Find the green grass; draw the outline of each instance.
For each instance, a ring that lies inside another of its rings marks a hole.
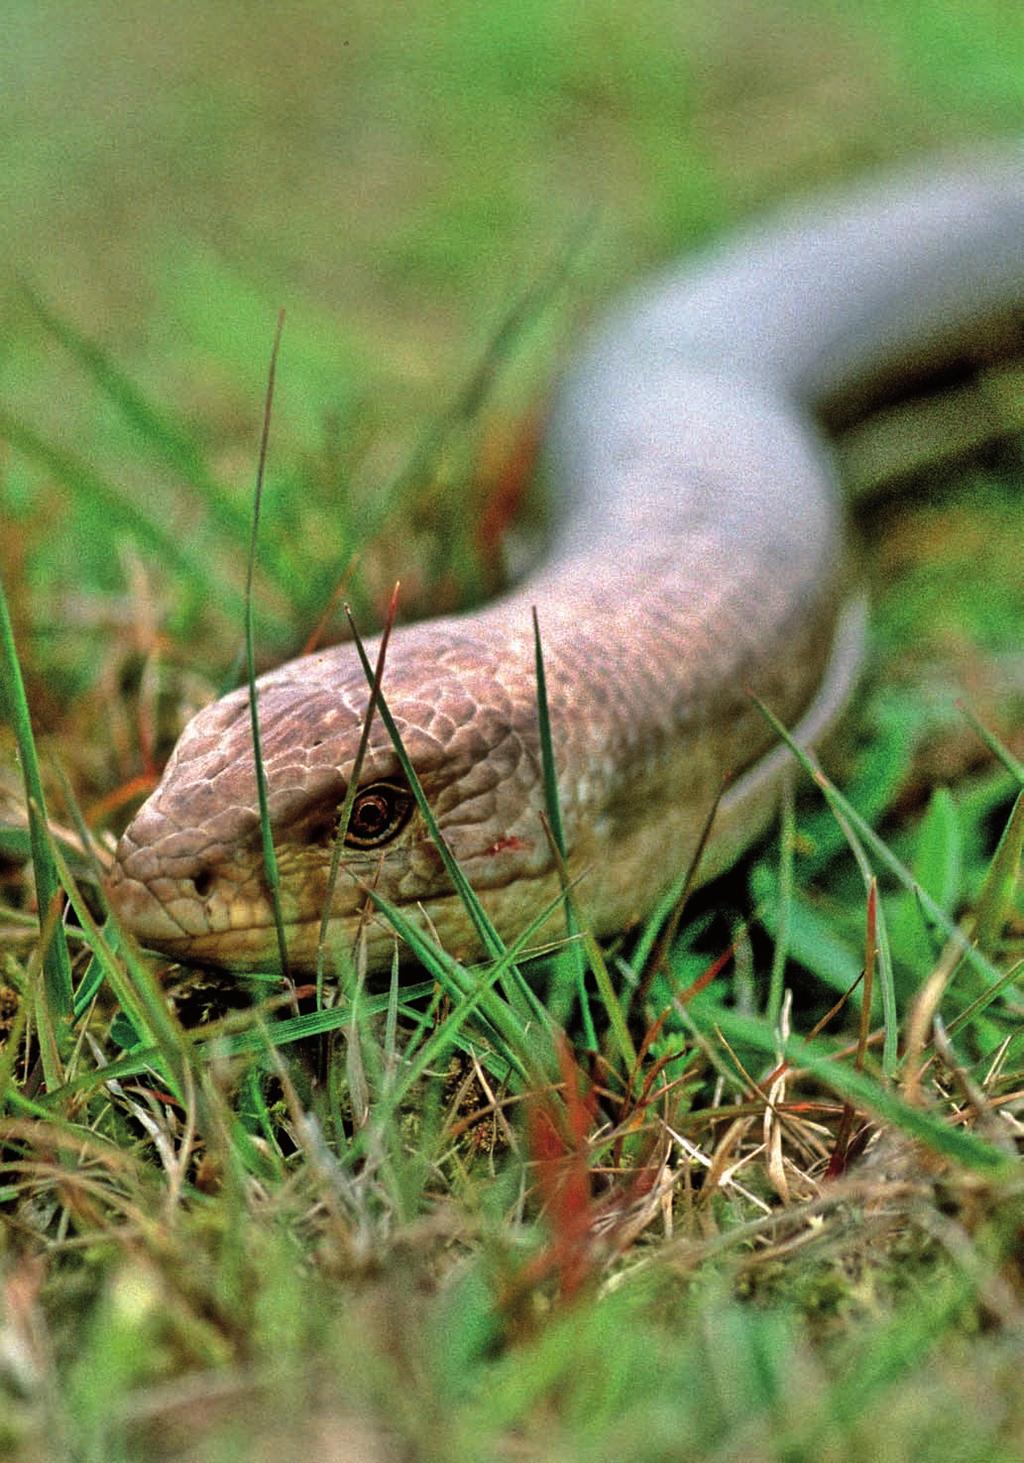
[[[192,706],[245,676],[246,558],[269,336],[287,305],[251,602],[254,653],[265,664],[300,650],[314,628],[383,622],[399,574],[405,615],[473,603],[498,585],[540,412],[583,319],[629,278],[755,207],[890,155],[1018,126],[1024,27],[1001,7],[879,0],[866,8],[605,3],[449,4],[306,6],[300,12],[186,1],[170,14],[14,3],[6,16],[4,170],[15,205],[0,222],[0,256],[11,279],[0,367],[3,695],[9,726],[0,727],[0,1448],[27,1459],[338,1457],[650,1459],[1018,1459],[1024,1446],[1019,1128],[1024,1080],[1021,1010],[1021,469],[1009,451],[934,470],[911,500],[868,495],[857,511],[876,597],[871,675],[832,779],[801,776],[781,837],[711,889],[665,901],[636,936],[598,948],[563,890],[570,949],[526,963],[539,922],[505,948],[465,891],[490,956],[470,970],[377,901],[412,943],[421,966],[367,989],[356,976],[285,991],[275,974],[227,983],[141,958],[106,919],[97,867]],[[854,465],[890,460],[895,417],[847,446]],[[544,735],[552,840],[560,839],[551,739]],[[541,621],[538,714],[545,728]]]

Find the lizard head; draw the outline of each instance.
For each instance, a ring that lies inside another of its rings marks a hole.
[[[369,687],[353,646],[343,646],[287,664],[257,681],[261,742],[289,968],[296,973],[314,970],[323,910],[330,903],[325,952],[328,970],[364,941],[370,968],[389,963],[396,937],[373,903],[370,888],[437,935],[455,954],[478,955],[480,942],[452,885],[379,713],[372,723],[332,888],[330,870],[341,810],[349,788],[369,702]],[[157,787],[121,836],[108,888],[117,914],[142,944],[187,962],[237,969],[277,968],[275,913],[265,871],[248,691],[243,687],[205,708],[186,726]],[[447,845],[499,923],[522,929],[523,911],[512,912],[512,894],[555,873],[539,816],[543,801],[537,751],[535,704],[510,688],[531,678],[500,672],[477,635],[436,633],[429,624],[405,629],[393,638],[383,689],[406,751]]]

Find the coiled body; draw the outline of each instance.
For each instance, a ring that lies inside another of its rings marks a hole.
[[[868,382],[946,355],[1024,299],[1024,149],[899,176],[795,209],[675,268],[632,297],[593,338],[556,398],[546,454],[558,525],[543,569],[511,594],[475,613],[398,629],[389,651],[383,688],[443,833],[504,937],[514,937],[559,886],[543,825],[531,610],[536,605],[543,638],[563,819],[581,904],[600,933],[639,918],[685,866],[725,776],[735,779],[720,808],[704,872],[721,867],[764,826],[783,762],[748,694],[752,689],[809,742],[830,726],[852,686],[860,655],[860,621],[845,554],[842,498],[816,414]],[[273,963],[273,922],[261,857],[247,695],[243,688],[200,713],[185,731],[161,783],[121,840],[110,890],[124,918],[144,942],[183,958],[239,967]],[[259,680],[259,706],[291,966],[313,966],[336,812],[350,776],[369,691],[353,647],[341,646],[288,664]],[[330,952],[341,961],[361,939],[371,965],[389,960],[394,938],[379,917],[366,917],[368,883],[435,932],[456,953],[473,957],[480,946],[418,814],[385,828],[402,776],[386,731],[376,722],[359,782],[385,835],[347,848],[331,905]]]

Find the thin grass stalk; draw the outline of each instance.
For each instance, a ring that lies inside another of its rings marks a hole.
[[[52,852],[62,883],[91,950],[102,962],[107,982],[122,1009],[141,1040],[150,1039],[167,1066],[167,1079],[177,1086],[181,1095],[184,1070],[190,1059],[190,1042],[188,1036],[169,1011],[163,994],[145,963],[136,952],[130,940],[123,940],[123,955],[128,974],[124,974],[84,900],[60,850],[54,846]]]
[[[106,901],[103,895],[104,874],[95,850],[93,835],[86,821],[62,763],[54,758],[52,764],[59,780],[62,794],[80,841],[87,868],[91,873],[106,908]],[[87,1011],[104,981],[104,971],[102,963],[94,952],[73,996],[72,1016],[76,1022]],[[108,915],[102,932],[112,952],[116,954],[120,938],[118,929]]]
[[[551,837],[558,860],[559,875],[564,890],[567,885],[568,858],[561,811],[547,691],[546,675],[537,609],[534,605],[531,610],[534,635],[538,722],[545,801]],[[556,957],[559,962],[564,959],[571,963],[580,1010],[584,1044],[591,1050],[597,1050],[597,1039],[586,984],[586,967],[582,949],[575,937],[579,934],[579,922],[573,902],[567,898],[565,902],[565,914],[568,948]]]
[[[523,1023],[519,1015],[501,994],[492,993],[482,1002],[482,1013],[504,1046],[523,1054],[511,1061],[512,1068],[532,1071],[535,1076],[546,1077],[554,1057],[553,1038],[557,1031],[548,1013],[542,1008],[542,1020]],[[408,942],[421,962],[434,972],[437,979],[443,981],[456,1001],[461,1001],[474,994],[481,979],[489,980],[489,972],[481,976],[465,969],[439,946],[429,941],[415,925],[378,893],[370,890],[370,897],[385,916],[395,924],[401,937]],[[544,922],[553,915],[564,897],[561,892],[538,912],[496,962],[500,978],[522,954]],[[540,1052],[524,1039],[535,1029],[545,1034],[543,1048]]]
[[[255,663],[253,611],[253,584],[257,552],[258,533],[266,466],[277,363],[285,316],[283,308],[278,315],[270,357],[254,494],[244,600],[244,619],[248,693],[258,800],[263,861],[272,904],[281,975],[288,980],[287,948],[281,902],[279,874],[270,821],[266,774],[262,756]]]
[[[371,898],[378,909],[393,926],[421,964],[456,1003],[472,995],[482,980],[486,981],[486,977],[471,973],[439,946],[430,941],[403,913],[375,891],[371,891]],[[508,1064],[511,1070],[525,1070],[524,1063],[517,1053],[531,1027],[503,995],[488,989],[481,1004],[481,1014],[488,1029],[486,1033],[498,1053]],[[499,957],[495,964],[500,965],[503,978],[509,966]]]
[[[122,939],[120,952],[127,971],[122,972],[114,951],[94,920],[67,868],[61,860],[60,869],[71,906],[82,925],[85,941],[103,967],[104,978],[139,1042],[150,1042],[148,1067],[163,1062],[162,1079],[178,1090],[179,1098],[184,1090],[185,1072],[191,1057],[191,1039],[170,1011],[162,989],[131,939]]]
[[[646,923],[632,956],[632,967],[641,974],[631,1001],[639,1004],[645,1001],[657,971],[665,962],[676,937],[706,849],[708,845],[721,800],[730,784],[727,777],[720,785],[706,815],[695,849],[682,875],[658,904]]]
[[[31,721],[5,590],[0,577],[0,661],[3,667],[4,700],[15,732],[25,791],[36,898],[40,921],[45,923],[54,900],[59,897],[60,883],[49,840],[47,813]],[[70,960],[63,925],[59,918],[53,923],[52,934],[44,947],[43,970],[46,996],[52,1014],[58,1025],[58,1044],[62,1039],[60,1030],[70,1015],[72,1004],[72,982]]]
[[[777,1025],[782,1005],[785,972],[789,950],[789,935],[794,893],[794,860],[796,836],[795,799],[792,774],[787,770],[782,779],[779,854],[778,913],[769,982],[769,991],[766,1014],[773,1025]]]
[[[985,726],[973,711],[964,701],[958,700],[956,705],[975,733],[997,761],[1011,774],[1020,785],[1024,788],[1024,764],[1012,754],[1010,750]]]
[[[378,701],[388,645],[396,614],[400,583],[396,581],[387,611],[370,688],[370,695],[355,756],[332,844],[331,857],[318,935],[316,963],[317,1006],[322,1004],[326,945],[332,905],[352,810],[359,787],[359,780],[367,749]],[[351,618],[349,606],[345,605],[345,613]]]
[[[251,1029],[239,1031],[234,1029],[242,1020],[251,1028],[262,1014],[256,1010],[235,1014],[188,1033],[198,1063],[207,1064],[216,1058],[245,1056],[264,1051],[266,1038]],[[151,1043],[115,1059],[105,1067],[70,1078],[62,1087],[46,1097],[47,1111],[51,1100],[55,1103],[99,1088],[110,1077],[127,1078],[155,1068],[161,1060],[161,1049]],[[272,1045],[279,1047],[325,1035],[343,1029],[349,1018],[347,1007],[336,1007],[326,1010],[309,1012],[267,1025]],[[414,1021],[419,1012],[407,1002],[423,999],[435,992],[434,982],[423,982],[408,988],[405,1000],[398,1009]],[[376,1015],[386,1010],[386,997],[365,997],[363,1005],[364,1016]]]
[[[1014,962],[999,979],[988,987],[955,1017],[950,1020],[947,1026],[947,1035],[951,1037],[984,1011],[1002,991],[1012,985],[1024,975],[1024,959]]]
[[[858,1071],[863,1070],[865,1057],[871,1028],[871,1011],[878,942],[878,878],[873,876],[870,882],[867,904],[863,994],[860,1008],[858,1042],[855,1064]]]
[[[980,950],[987,952],[995,949],[1000,939],[1013,904],[1014,895],[1019,878],[1024,841],[1024,790],[1016,798],[994,854],[974,910],[973,935]]]
[[[611,1033],[627,1072],[632,1071],[637,1062],[637,1052],[628,1028],[626,1016],[613,985],[604,954],[596,938],[588,928],[581,931],[581,938],[596,985],[608,1018]]]
[[[1001,981],[1001,973],[961,928],[946,913],[941,906],[914,878],[912,874],[830,780],[813,757],[796,743],[782,723],[761,703],[754,698],[762,713],[788,746],[822,792],[835,816],[841,814],[863,843],[908,892],[915,896],[932,921],[961,952],[964,962],[991,984]]]
[[[61,1047],[66,1028],[49,1000],[45,975],[46,953],[52,946],[56,927],[61,923],[63,901],[59,888],[54,894],[42,922],[40,940],[41,961],[31,963],[32,978],[26,990],[31,995],[41,1064],[47,1093],[62,1085],[64,1080],[64,1069],[61,1057]],[[41,965],[43,978],[38,979]]]

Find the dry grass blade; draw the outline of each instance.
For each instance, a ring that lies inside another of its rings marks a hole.
[[[869,1076],[845,1065],[840,1059],[841,1054],[819,1042],[791,1035],[783,1044],[783,1054],[790,1064],[798,1066],[843,1097],[872,1113],[962,1167],[993,1176],[1009,1176],[1016,1171],[1004,1155],[975,1135],[952,1128],[939,1117],[914,1106]],[[776,1041],[759,1020],[730,1011],[718,1011],[715,1021],[733,1044],[743,1043],[769,1056],[775,1055]]]

